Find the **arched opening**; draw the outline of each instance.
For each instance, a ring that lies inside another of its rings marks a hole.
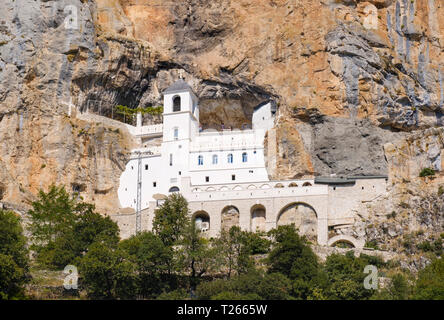
[[[266,231],[266,210],[264,206],[260,204],[255,204],[251,209],[251,231],[253,232],[262,231]]]
[[[354,244],[346,240],[339,240],[335,242],[331,245],[331,247],[344,248],[355,248]]]
[[[175,96],[173,99],[173,112],[177,112],[181,111],[181,100],[180,96]]]
[[[169,193],[173,193],[178,192],[181,190],[176,186],[174,186],[169,189]]]
[[[284,188],[284,185],[282,183],[278,183],[273,187],[276,188]]]
[[[309,182],[305,182],[303,185],[304,187],[311,186],[313,185]]]
[[[210,218],[209,214],[205,211],[198,211],[193,214],[193,216],[192,220],[195,224],[196,228],[202,232],[208,232],[210,229]]]
[[[317,241],[317,215],[315,210],[309,205],[305,203],[297,202],[295,203],[291,203],[286,206],[279,212],[277,220],[277,226],[293,224],[299,230],[299,234],[304,235],[311,241]]]
[[[227,206],[222,210],[221,217],[221,229],[227,231],[232,227],[235,226],[239,226],[239,220],[240,214],[238,208],[234,207],[236,206]]]
[[[352,236],[346,235],[342,235],[342,234],[333,237],[329,239],[327,245],[329,246],[343,248],[363,248],[365,243],[366,242],[362,239],[357,239]]]
[[[290,188],[294,187],[298,187],[297,183],[293,182],[289,184],[289,186]]]

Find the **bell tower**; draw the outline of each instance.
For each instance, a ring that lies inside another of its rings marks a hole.
[[[199,124],[199,111],[197,98],[188,84],[184,80],[179,80],[164,91],[164,103],[163,122],[164,142],[185,139],[192,140],[198,132]]]

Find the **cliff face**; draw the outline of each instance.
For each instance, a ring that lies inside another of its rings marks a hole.
[[[444,3],[440,0],[323,0],[319,1],[297,0],[223,0],[219,1],[189,0],[182,1],[146,0],[62,0],[58,1],[6,0],[0,3],[0,196],[2,201],[18,204],[33,198],[39,188],[60,182],[82,192],[82,196],[98,205],[102,212],[112,213],[118,210],[116,191],[131,141],[125,132],[93,125],[69,117],[72,107],[109,116],[114,105],[121,104],[133,107],[162,104],[161,91],[182,76],[199,94],[202,124],[216,128],[220,123],[237,127],[250,122],[253,109],[259,103],[273,98],[279,107],[276,125],[277,157],[271,178],[287,178],[313,175],[344,174],[387,174],[398,186],[417,179],[419,169],[428,165],[441,170],[441,144],[426,154],[403,149],[412,132],[419,130],[415,141],[427,143],[422,131],[442,125],[444,110],[444,21]],[[409,178],[397,179],[400,173],[397,160],[402,162]]]

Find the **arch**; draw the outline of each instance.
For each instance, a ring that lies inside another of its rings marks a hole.
[[[215,191],[217,190],[213,187],[209,187],[204,191]]]
[[[261,204],[257,204],[253,206],[252,206],[250,211],[251,213],[251,219],[250,224],[251,230],[252,232],[261,231],[266,231],[266,211],[265,207]]]
[[[197,188],[195,188],[191,191],[196,192],[201,192],[202,190],[201,189],[196,187]]]
[[[229,206],[224,207],[221,213],[221,230],[223,230],[228,231],[231,227],[235,226],[239,226],[239,220],[240,216],[239,209],[236,207],[231,205],[227,205]]]
[[[311,241],[317,241],[318,219],[317,213],[314,208],[310,205],[306,203],[302,202],[292,202],[283,207],[279,212],[277,216],[277,226],[292,224],[298,229],[300,234],[305,236]]]
[[[192,216],[192,220],[195,224],[198,230],[205,232],[209,231],[211,226],[210,221],[210,217],[208,213],[206,211],[200,210],[201,211],[196,211]]]
[[[311,186],[313,185],[309,182],[304,182],[302,186],[304,187]]]
[[[177,95],[173,97],[173,112],[177,112],[181,111],[181,97],[178,95]]]
[[[273,187],[276,188],[284,188],[284,185],[282,183],[278,183]]]
[[[169,193],[179,192],[181,190],[176,186],[174,186],[169,189]]]
[[[254,190],[258,188],[254,185],[249,185],[247,188],[247,189],[252,190]]]
[[[329,239],[327,244],[329,245],[327,246],[333,246],[338,243],[342,242],[350,244],[354,247],[357,248],[363,248],[364,246],[364,241],[359,239],[356,239],[355,237],[347,235],[338,235]]]
[[[223,186],[218,190],[223,191],[229,191],[229,188],[225,186]]]
[[[233,188],[234,191],[238,191],[243,190],[241,186],[239,185],[237,185],[234,187]]]
[[[297,183],[293,182],[292,181],[289,185],[290,188],[294,187],[298,187]]]
[[[260,188],[263,189],[270,189],[271,188],[270,185],[266,184],[263,184],[263,186],[262,184]]]

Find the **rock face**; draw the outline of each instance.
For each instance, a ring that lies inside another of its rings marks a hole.
[[[124,130],[84,122],[75,118],[75,111],[85,111],[113,117],[113,107],[119,104],[135,107],[156,106],[162,103],[161,92],[179,77],[184,78],[199,96],[203,127],[236,126],[251,123],[253,108],[264,101],[275,100],[279,108],[273,136],[276,142],[276,159],[268,162],[270,177],[280,179],[328,174],[388,175],[395,185],[415,181],[421,169],[428,166],[441,170],[441,136],[431,132],[443,124],[444,88],[444,9],[442,0],[347,0],[295,1],[223,0],[219,1],[193,0],[176,1],[152,0],[63,0],[57,1],[3,0],[0,6],[0,201],[23,205],[33,199],[39,188],[47,188],[50,183],[63,183],[97,205],[104,214],[119,211],[116,193],[120,175],[132,142]],[[393,208],[394,195],[383,206]],[[388,229],[392,235],[398,232],[395,227]],[[422,147],[412,146],[413,140]]]

